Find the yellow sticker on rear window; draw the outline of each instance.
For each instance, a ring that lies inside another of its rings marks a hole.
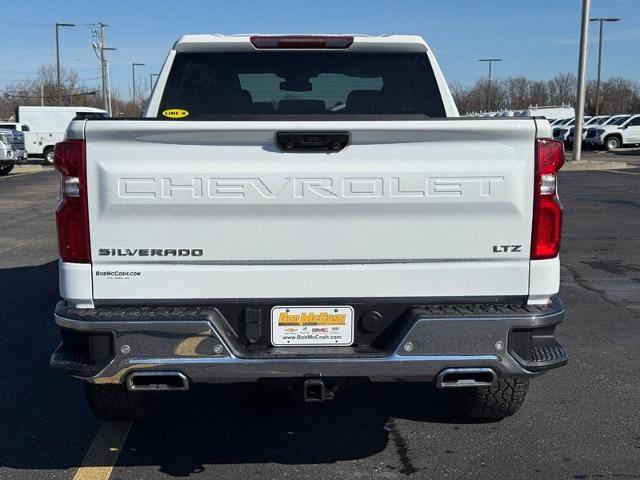
[[[162,110],[162,115],[169,118],[176,119],[187,117],[190,113],[186,110],[182,109],[167,109],[163,111]]]

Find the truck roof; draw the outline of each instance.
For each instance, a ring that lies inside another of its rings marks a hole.
[[[173,48],[179,52],[190,52],[219,50],[230,51],[252,51],[257,49],[251,43],[251,37],[342,37],[346,36],[353,37],[353,43],[347,48],[351,51],[365,51],[370,50],[385,51],[422,52],[429,50],[427,43],[419,35],[383,35],[375,36],[359,34],[261,34],[254,34],[225,35],[215,34],[202,34],[184,35],[178,39]]]
[[[93,107],[81,106],[19,106],[18,109],[23,112],[34,112],[57,111],[72,111],[95,112],[106,112],[105,110]]]

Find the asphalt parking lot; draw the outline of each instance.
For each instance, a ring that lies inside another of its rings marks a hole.
[[[195,389],[190,395],[166,396],[157,418],[133,424],[101,423],[88,412],[80,383],[50,371],[47,361],[59,338],[51,314],[57,299],[57,255],[53,212],[57,197],[58,175],[48,168],[34,173],[21,173],[0,179],[0,290],[4,294],[0,314],[3,387],[0,391],[0,479],[81,478],[152,479],[176,477],[237,479],[256,478],[334,479],[339,478],[536,478],[603,479],[640,478],[640,167],[616,171],[561,172],[560,187],[565,210],[561,291],[568,313],[559,335],[571,354],[570,364],[532,381],[527,401],[518,414],[499,423],[465,423],[448,411],[446,394],[423,384],[363,385],[341,389],[335,401],[317,405],[295,404],[279,391],[253,386],[219,386]],[[623,161],[640,166],[640,157],[622,153]],[[605,159],[614,155],[587,152]]]

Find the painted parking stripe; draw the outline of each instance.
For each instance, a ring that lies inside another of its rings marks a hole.
[[[615,173],[630,175],[633,175],[640,176],[640,173],[636,172],[628,172],[616,170],[603,170],[604,172]]]
[[[0,179],[6,179],[13,178],[40,173],[41,173],[47,170],[37,170],[39,171],[28,172],[22,173],[12,174],[5,176],[0,177]]]
[[[81,464],[72,480],[108,480],[116,463],[120,453],[124,445],[132,425],[132,422],[103,421],[91,445],[85,455]]]

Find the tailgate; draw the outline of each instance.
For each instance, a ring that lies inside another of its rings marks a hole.
[[[143,120],[121,121],[87,121],[85,128],[94,296],[97,300],[158,299],[165,301],[221,298],[460,297],[527,295],[533,188],[535,120],[513,119],[358,122],[184,122]],[[350,145],[336,153],[286,152],[273,142],[276,131],[350,132]]]

